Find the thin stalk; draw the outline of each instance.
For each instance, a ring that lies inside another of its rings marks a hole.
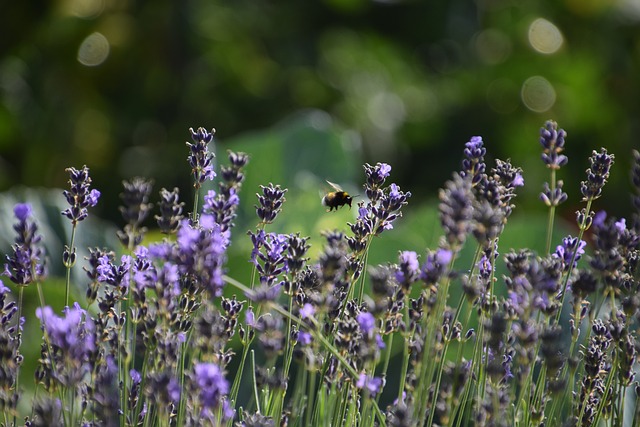
[[[451,260],[446,270],[443,281],[439,288],[434,312],[428,316],[424,316],[425,327],[427,328],[427,339],[425,340],[423,354],[421,363],[420,384],[429,384],[434,375],[435,363],[428,363],[431,356],[431,350],[436,351],[436,346],[435,339],[437,334],[436,332],[439,327],[439,323],[442,318],[448,297],[448,290],[450,282],[449,272],[452,270],[458,254],[456,251],[452,256]],[[417,408],[419,416],[419,424],[424,425],[426,421],[426,417],[427,413],[426,408],[429,400],[427,396],[420,396],[422,404]],[[433,411],[430,411],[429,419],[433,419]],[[424,387],[422,391],[427,392],[428,387]],[[437,396],[433,395],[434,403]],[[432,404],[432,409],[436,406]]]
[[[367,240],[366,246],[362,257],[363,265],[360,280],[361,285],[359,291],[357,302],[361,304],[364,293],[365,284],[365,280],[367,269],[369,249],[372,242],[374,236],[370,235]]]
[[[316,375],[315,371],[312,371],[308,383],[308,387],[307,396],[309,396],[309,400],[307,408],[305,414],[305,425],[308,426],[312,425],[311,422],[311,418],[313,414],[315,402],[314,401],[314,397],[316,393],[315,389],[316,387]],[[322,394],[322,388],[319,388],[317,392]]]
[[[562,309],[566,295],[566,291],[568,283],[572,273],[577,255],[577,246],[572,255],[571,262],[569,263],[568,270],[564,279],[562,286],[560,307],[556,315],[555,319],[555,323],[558,323],[562,312]],[[586,230],[586,222],[588,221],[590,210],[593,200],[592,198],[588,198],[585,210],[585,214],[583,223],[579,224],[578,245],[581,240]]]
[[[197,222],[198,216],[198,212],[199,194],[199,190],[200,186],[198,185],[199,186],[194,185],[195,189],[194,194],[194,201],[192,213],[192,222],[195,224]]]
[[[253,388],[257,411],[259,413],[261,413],[260,401],[259,398],[257,386],[256,376],[255,371],[256,373],[255,364],[255,353],[252,349],[251,354],[252,378]]]
[[[547,228],[546,239],[546,254],[549,254],[551,246],[553,230],[555,214],[555,205],[552,204],[549,208],[549,212]],[[553,194],[555,190],[556,186],[556,170],[552,168],[550,174],[551,181],[550,184],[550,193]]]
[[[74,263],[70,262],[66,263],[65,262],[66,272],[65,298],[65,304],[68,308],[69,304],[70,284],[71,269]],[[73,222],[72,227],[71,236],[69,248],[69,256],[72,257],[73,252],[74,248],[75,236],[77,224]]]
[[[21,326],[20,327],[22,313],[24,286],[19,286],[18,310],[18,314],[16,326],[16,331],[19,337],[22,335]],[[15,387],[15,394],[19,393],[19,387],[20,371],[19,368],[16,374]],[[17,418],[17,410],[13,415],[13,425],[18,425],[16,424]],[[6,423],[8,424],[8,420],[5,418]]]

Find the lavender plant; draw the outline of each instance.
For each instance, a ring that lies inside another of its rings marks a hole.
[[[165,239],[143,245],[145,221],[151,211],[152,182],[141,178],[124,182],[120,255],[107,248],[90,248],[84,268],[88,278],[86,297],[69,304],[69,279],[65,309],[59,314],[47,305],[40,284],[45,278],[44,256],[30,206],[21,203],[14,208],[16,238],[3,272],[18,288],[17,302],[10,288],[0,282],[0,403],[3,426],[17,426],[20,413],[24,288],[35,282],[41,303],[36,312],[43,333],[32,409],[23,423],[27,426],[248,426],[431,426],[509,426],[631,424],[640,421],[639,384],[635,379],[638,357],[640,226],[640,155],[634,151],[632,174],[634,214],[629,221],[595,210],[615,158],[604,149],[593,153],[580,191],[586,206],[577,213],[578,236],[558,239],[553,253],[555,208],[569,198],[556,174],[567,161],[563,151],[567,133],[550,120],[541,128],[542,161],[552,172],[540,197],[549,210],[545,253],[501,247],[500,240],[514,210],[517,189],[524,185],[523,170],[497,158],[493,167],[485,163],[486,148],[481,136],[472,137],[462,150],[462,167],[439,191],[439,217],[443,232],[437,247],[403,251],[386,265],[369,265],[368,253],[381,234],[392,232],[412,194],[388,182],[393,168],[385,163],[364,166],[364,194],[354,222],[323,234],[318,257],[312,260],[307,253],[316,238],[268,231],[284,208],[286,189],[274,184],[259,187],[256,229],[235,239],[249,239],[254,249],[246,256],[253,273],[249,283],[240,283],[228,269],[227,258],[249,156],[230,152],[227,165],[214,172],[213,131],[191,129],[188,160],[194,180],[194,207],[186,219],[178,190],[161,189],[156,221]],[[62,213],[73,222],[71,244],[63,249],[67,275],[76,260],[73,244],[77,223],[88,216],[87,208],[96,205],[100,192],[90,189],[89,169],[69,169],[72,188],[64,193],[71,206]],[[203,182],[219,176],[218,188],[201,195]],[[474,252],[467,266],[462,251],[469,245]]]

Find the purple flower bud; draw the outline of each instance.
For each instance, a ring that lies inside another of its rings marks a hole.
[[[14,210],[14,214],[19,221],[24,222],[26,221],[28,217],[32,214],[32,209],[30,204],[22,203],[20,203],[15,205]]]
[[[91,179],[89,176],[89,170],[86,165],[79,170],[72,167],[65,169],[70,175],[69,185],[70,183],[70,190],[65,190],[63,194],[71,207],[61,212],[65,216],[71,220],[74,225],[83,220],[88,216],[87,207],[94,207],[97,203],[100,196],[100,192],[94,189],[90,190]]]
[[[36,309],[36,317],[40,319],[46,333],[52,346],[61,350],[68,359],[74,361],[80,366],[87,362],[89,355],[95,348],[93,329],[94,327],[91,319],[87,314],[85,310],[81,309],[77,302],[73,307],[64,309],[64,317],[58,317],[49,306]]]
[[[594,200],[600,197],[604,186],[609,176],[610,169],[614,162],[614,155],[609,153],[603,147],[599,153],[594,150],[589,160],[590,166],[587,170],[587,180],[581,182],[581,191],[583,195],[583,200],[586,201],[590,199]]]
[[[245,323],[250,327],[255,327],[256,323],[255,322],[255,315],[251,307],[250,307],[246,310],[245,315]]]
[[[422,266],[420,278],[428,285],[433,285],[438,282],[446,270],[453,256],[453,252],[452,251],[440,248],[436,252],[428,251],[424,264]]]
[[[543,148],[542,160],[546,164],[548,168],[557,169],[567,164],[568,160],[567,156],[560,154],[564,149],[565,140],[567,133],[562,129],[557,130],[557,123],[553,121],[547,121],[544,127],[540,129],[540,143]]]
[[[201,127],[195,132],[191,127],[189,130],[192,137],[193,143],[186,143],[190,151],[188,158],[189,165],[191,166],[194,179],[194,187],[199,189],[205,180],[213,180],[216,175],[214,171],[213,162],[214,154],[208,151],[208,145],[213,139],[215,132],[215,128],[210,132]]]
[[[303,307],[300,310],[300,317],[303,319],[308,319],[313,317],[315,313],[315,309],[311,304],[307,303],[305,303]]]
[[[464,153],[465,157],[462,162],[462,170],[460,174],[462,177],[466,177],[470,176],[472,185],[476,185],[481,179],[486,169],[486,165],[484,161],[484,155],[486,154],[486,150],[483,145],[482,137],[478,136],[474,136],[465,145]]]
[[[554,256],[562,260],[564,266],[563,270],[567,271],[572,258],[574,258],[574,263],[572,268],[576,268],[578,260],[580,260],[585,251],[586,242],[582,240],[578,241],[577,237],[574,238],[570,235],[562,239],[562,244],[557,246]]]
[[[310,333],[303,331],[298,331],[297,337],[297,341],[303,346],[308,346],[312,341],[312,337]]]
[[[356,319],[358,323],[363,334],[367,336],[372,336],[375,326],[375,320],[374,316],[370,313],[366,312],[362,312],[357,315]]]
[[[356,387],[368,391],[370,395],[375,395],[381,391],[382,385],[383,382],[381,378],[371,377],[363,373],[361,373],[356,383]]]
[[[420,268],[416,252],[412,251],[402,251],[399,256],[399,266],[396,272],[396,279],[400,284],[404,284],[409,285],[415,281],[418,277]]]
[[[131,369],[129,373],[133,384],[139,384],[141,381],[141,376],[139,372],[134,369]]]
[[[198,389],[200,402],[203,408],[214,409],[220,407],[223,398],[229,391],[229,385],[223,374],[222,370],[215,364],[211,363],[199,363],[194,366],[195,379]]]
[[[278,185],[274,186],[271,182],[268,186],[260,186],[262,191],[262,195],[257,193],[256,195],[259,201],[259,206],[256,206],[256,211],[257,215],[262,222],[268,224],[273,222],[281,210],[282,206],[286,200],[284,196],[288,189],[283,189]]]
[[[8,276],[10,280],[19,285],[27,285],[35,281],[43,279],[47,273],[46,269],[41,260],[44,256],[44,249],[40,246],[41,236],[37,234],[37,224],[29,220],[32,210],[30,205],[26,204],[19,204],[14,207],[14,213],[19,221],[13,228],[17,233],[15,241],[11,248],[14,254],[10,255],[6,255],[6,263],[2,274]]]
[[[4,295],[5,294],[10,293],[10,289],[4,285],[4,284],[0,279],[0,296]]]

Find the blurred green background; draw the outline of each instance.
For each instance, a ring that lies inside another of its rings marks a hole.
[[[271,146],[283,127],[306,126],[341,140],[347,154],[345,159],[324,159],[311,170],[320,184],[327,178],[360,186],[362,162],[386,161],[394,167],[393,179],[414,194],[412,203],[431,198],[459,164],[463,145],[472,135],[483,135],[491,157],[508,158],[525,170],[524,206],[542,210],[535,199],[547,174],[539,160],[538,128],[550,117],[568,131],[567,152],[571,162],[560,174],[571,197],[566,210],[571,216],[579,202],[578,187],[592,149],[605,146],[618,157],[603,202],[619,216],[628,212],[628,156],[638,137],[640,110],[640,0],[529,0],[427,1],[407,0],[245,1],[187,0],[183,1],[63,0],[3,2],[0,11],[0,191],[17,185],[59,187],[66,186],[65,166],[90,166],[95,185],[104,195],[97,214],[117,222],[116,205],[122,179],[138,175],[154,177],[158,188],[179,186],[186,197],[191,197],[184,163],[189,127],[218,128],[218,152],[236,148],[247,133],[272,136],[256,145]],[[288,179],[307,172],[280,151],[264,149],[252,161],[249,174],[268,177],[272,165],[288,167]],[[317,140],[302,138],[289,142],[301,152],[325,152]],[[345,165],[343,174],[334,165]]]

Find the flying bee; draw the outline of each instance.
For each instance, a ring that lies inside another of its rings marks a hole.
[[[351,209],[353,198],[338,185],[327,180],[327,182],[335,191],[328,192],[322,199],[322,204],[329,208],[327,212],[334,210],[338,210],[338,208],[347,204]]]

